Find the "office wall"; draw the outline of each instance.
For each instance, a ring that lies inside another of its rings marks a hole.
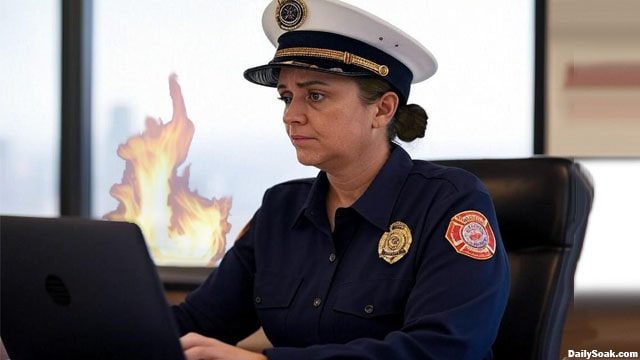
[[[640,78],[640,2],[633,0],[549,0],[548,23],[547,100],[547,152],[552,155],[596,157],[609,156],[640,156]]]

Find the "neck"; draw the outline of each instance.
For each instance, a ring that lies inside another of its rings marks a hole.
[[[327,177],[330,185],[327,196],[327,214],[333,231],[334,215],[337,208],[351,206],[367,189],[387,160],[390,154],[390,150],[386,149],[385,151],[380,153],[380,155],[359,161],[353,162],[353,166],[338,172],[327,172]]]

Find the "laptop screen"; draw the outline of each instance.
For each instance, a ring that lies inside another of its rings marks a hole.
[[[139,227],[132,223],[72,218],[47,218],[0,216],[0,336],[11,359],[69,359],[83,357],[94,359],[183,359],[177,329],[156,270]]]

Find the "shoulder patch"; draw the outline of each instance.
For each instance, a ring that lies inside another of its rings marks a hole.
[[[494,234],[487,219],[481,212],[473,210],[467,210],[457,214],[450,220],[445,237],[458,253],[480,260],[490,259],[493,255],[495,251],[496,242]]]

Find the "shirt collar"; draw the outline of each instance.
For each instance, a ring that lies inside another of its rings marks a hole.
[[[390,157],[362,196],[353,204],[352,208],[368,221],[382,230],[386,231],[391,221],[391,216],[396,200],[409,173],[412,166],[412,161],[408,153],[401,146],[393,145]],[[294,225],[298,223],[303,216],[320,228],[324,228],[328,223],[326,216],[326,195],[329,184],[326,173],[321,170],[311,188],[304,204],[298,213]]]
[[[389,158],[366,191],[352,206],[356,211],[368,221],[381,229],[386,232],[391,222],[391,215],[395,207],[395,204],[399,194],[412,167],[412,161],[408,153],[401,146],[394,145]]]

